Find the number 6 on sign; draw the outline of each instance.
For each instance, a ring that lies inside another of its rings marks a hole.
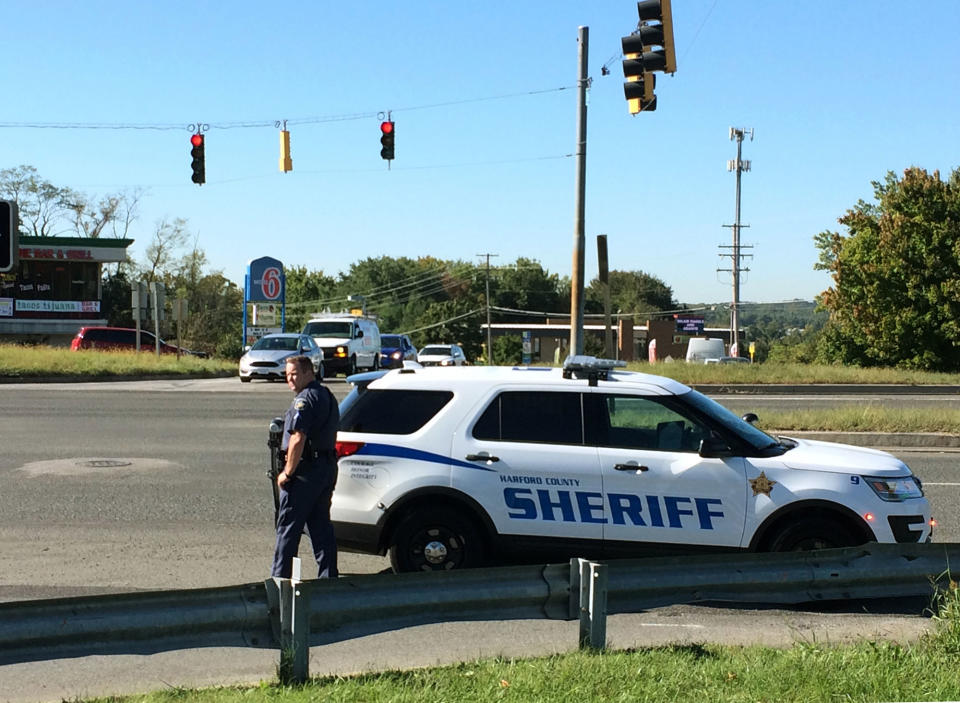
[[[264,270],[261,281],[261,290],[265,299],[272,300],[279,298],[282,289],[281,280],[281,271],[275,267],[269,267]]]

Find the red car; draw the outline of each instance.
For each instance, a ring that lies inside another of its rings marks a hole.
[[[87,349],[136,351],[136,329],[130,328],[106,327],[97,327],[92,326],[81,328],[71,342],[71,350]],[[156,347],[156,339],[153,333],[140,329],[140,350],[152,352]],[[175,346],[160,340],[160,352],[176,354],[179,349]],[[205,357],[204,353],[192,351],[180,348],[181,354]]]

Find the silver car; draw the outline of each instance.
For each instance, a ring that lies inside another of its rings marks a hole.
[[[269,380],[285,379],[285,363],[287,358],[298,355],[305,355],[311,359],[317,378],[323,378],[323,351],[309,335],[294,333],[278,333],[264,336],[248,349],[239,361],[239,375],[241,382],[249,382],[254,378],[261,378]]]

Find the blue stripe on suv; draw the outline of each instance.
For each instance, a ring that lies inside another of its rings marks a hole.
[[[361,449],[352,456],[363,455],[393,457],[441,464],[477,470],[495,472],[495,469],[473,463],[457,460],[445,455],[393,445],[376,443],[365,443]]]

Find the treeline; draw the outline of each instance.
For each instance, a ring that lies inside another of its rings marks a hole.
[[[859,202],[838,220],[845,232],[824,231],[813,238],[821,256],[816,268],[830,272],[833,284],[817,298],[817,307],[803,301],[741,307],[740,321],[747,342],[754,341],[757,359],[869,366],[888,366],[937,371],[960,371],[960,169],[955,169],[946,181],[920,168],[909,168],[901,178],[889,172],[883,182],[873,182],[875,202]],[[418,346],[431,342],[460,342],[473,360],[481,356],[488,303],[492,322],[538,322],[569,316],[570,279],[545,270],[537,260],[524,258],[494,268],[463,261],[380,257],[363,260],[338,275],[309,270],[300,263],[287,261],[287,330],[298,330],[313,313],[361,307],[378,318],[383,332],[408,332]],[[183,344],[231,359],[241,354],[243,291],[219,271],[209,272],[207,258],[188,232],[186,220],[158,221],[142,261],[128,261],[105,270],[103,309],[112,324],[129,325],[130,281],[163,281],[169,298],[187,298],[190,314],[183,328]],[[18,201],[23,234],[33,236],[127,236],[135,219],[140,192],[109,195],[96,200],[42,180],[31,166],[0,171],[0,198]],[[665,282],[638,270],[609,272],[611,313],[632,316],[638,325],[658,315],[705,307],[680,305]],[[603,313],[604,290],[595,278],[585,289],[586,314]],[[515,363],[519,354],[519,339],[500,339],[494,350],[494,362]],[[720,305],[705,315],[709,326],[729,325],[729,307]]]
[[[286,290],[286,330],[300,330],[309,318],[319,313],[361,309],[377,319],[383,333],[409,333],[417,347],[433,342],[460,343],[471,359],[483,358],[485,338],[481,325],[485,323],[489,296],[491,322],[545,322],[569,317],[570,280],[545,270],[538,261],[521,257],[511,264],[494,267],[432,258],[378,257],[353,263],[348,271],[335,276],[285,262]],[[204,274],[205,255],[197,248],[177,257],[177,244],[183,244],[182,221],[161,231],[147,251],[147,261],[138,264],[131,262],[108,274],[104,281],[103,309],[112,324],[127,326],[133,324],[129,306],[130,280],[159,280],[167,287],[168,303],[179,296],[188,300],[189,318],[181,325],[184,345],[231,359],[241,353],[243,291],[219,272]],[[675,307],[671,290],[662,281],[641,272],[614,272],[610,273],[612,306],[621,313],[634,312],[638,325],[658,311]],[[519,362],[519,335],[516,340],[502,338],[494,347],[494,361],[506,363]],[[594,279],[584,291],[586,313],[603,313],[603,287]],[[169,320],[164,326],[171,335],[175,327]]]

